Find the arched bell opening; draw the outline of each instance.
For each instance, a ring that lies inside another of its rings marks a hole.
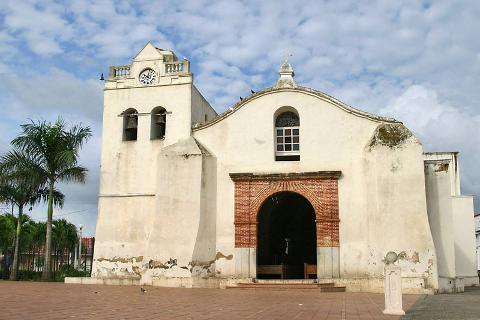
[[[137,140],[138,122],[138,113],[136,109],[130,108],[123,112],[123,141],[133,141]]]
[[[316,270],[317,254],[315,211],[311,203],[302,195],[292,192],[280,192],[274,194],[265,200],[258,213],[257,236],[257,279],[304,279],[317,276],[315,271],[311,273],[310,270]]]
[[[166,110],[162,107],[156,107],[152,110],[151,115],[151,128],[150,132],[151,140],[164,139],[166,131]]]

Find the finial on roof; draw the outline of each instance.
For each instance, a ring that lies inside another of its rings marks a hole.
[[[275,86],[275,88],[292,88],[297,86],[293,78],[295,76],[293,68],[288,62],[288,57],[293,55],[289,54],[285,57],[285,61],[281,66],[279,70],[279,73],[280,77],[277,82]]]

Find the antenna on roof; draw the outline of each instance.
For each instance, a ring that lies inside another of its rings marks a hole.
[[[289,56],[290,57],[294,56],[293,55],[293,54],[287,52],[285,55],[285,59],[284,63],[288,63]]]

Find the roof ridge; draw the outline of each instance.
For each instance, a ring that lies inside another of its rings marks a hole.
[[[200,124],[197,124],[193,127],[193,131],[195,131],[203,129],[213,125],[218,122],[226,118],[241,108],[248,102],[261,96],[275,92],[284,91],[299,91],[307,93],[329,102],[347,112],[374,121],[379,122],[402,123],[393,118],[385,117],[369,113],[353,107],[325,93],[318,90],[302,86],[296,86],[298,87],[286,88],[281,88],[269,87],[256,92],[235,103],[235,104],[219,115],[211,120]]]

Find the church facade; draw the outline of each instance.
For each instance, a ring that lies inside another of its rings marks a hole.
[[[346,286],[348,291],[383,291],[383,259],[389,250],[400,254],[398,263],[402,268],[402,284],[405,292],[445,292],[462,291],[464,285],[479,284],[476,271],[472,197],[460,195],[458,158],[456,153],[424,153],[420,142],[400,121],[371,114],[355,109],[324,93],[298,85],[295,81],[293,68],[287,63],[282,64],[276,85],[245,97],[219,116],[194,85],[189,60],[178,60],[173,51],[158,49],[149,43],[135,56],[131,65],[110,68],[110,73],[105,82],[99,206],[92,277],[97,281],[191,287],[200,286],[217,287],[258,279],[314,279]]]

